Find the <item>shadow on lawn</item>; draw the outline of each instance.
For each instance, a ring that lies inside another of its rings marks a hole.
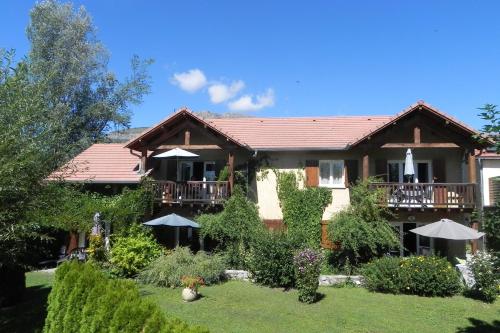
[[[22,301],[16,305],[0,309],[0,332],[18,333],[25,332],[41,332],[43,328],[44,322],[46,315],[46,306],[48,295],[50,291],[50,287],[33,286],[27,288]]]
[[[499,320],[495,320],[491,323],[477,319],[473,318],[468,318],[471,324],[471,326],[457,329],[457,333],[496,333],[500,332],[500,322]]]

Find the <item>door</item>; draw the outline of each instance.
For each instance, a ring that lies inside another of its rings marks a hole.
[[[204,162],[204,178],[208,181],[215,181],[215,169],[216,165],[214,161],[208,161]]]
[[[192,178],[193,174],[193,162],[189,161],[180,161],[179,164],[178,181],[188,181]]]
[[[387,162],[387,169],[389,177],[389,182],[403,183],[414,182],[424,183],[428,183],[432,182],[432,162],[430,161],[418,160],[414,161],[414,168],[415,174],[412,180],[410,176],[404,175],[405,161],[401,160],[395,160]]]

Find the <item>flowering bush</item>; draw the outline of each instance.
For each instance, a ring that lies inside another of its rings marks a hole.
[[[372,291],[397,294],[401,292],[403,284],[401,277],[401,269],[400,271],[401,258],[397,257],[383,257],[372,261],[364,266],[362,270],[362,274],[364,278],[364,285],[368,290]]]
[[[181,283],[183,287],[191,289],[197,292],[199,287],[204,285],[204,279],[198,276],[183,276],[181,279]]]
[[[435,256],[414,256],[402,259],[400,266],[402,280],[404,289],[401,291],[405,293],[423,296],[451,296],[460,292],[462,287],[459,274],[446,259]]]
[[[480,251],[467,262],[467,265],[474,278],[475,282],[471,291],[478,297],[487,302],[494,302],[500,293],[500,272],[498,268],[494,266],[494,259],[491,253]]]
[[[307,248],[297,253],[294,257],[294,263],[296,279],[296,284],[299,294],[299,302],[312,303],[316,300],[316,296],[319,283],[319,276],[323,257],[322,253],[312,249]]]

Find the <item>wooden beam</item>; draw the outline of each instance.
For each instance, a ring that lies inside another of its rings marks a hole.
[[[230,193],[232,193],[234,184],[234,154],[231,150],[228,155],[228,162],[229,180],[228,178],[229,184],[229,189]]]
[[[222,149],[220,146],[216,145],[161,145],[156,147],[153,149],[159,150],[163,150],[163,149],[167,150],[177,148],[186,149],[197,150]]]
[[[414,143],[416,144],[420,144],[421,142],[421,134],[420,127],[416,126],[415,128],[414,126]]]
[[[477,182],[476,171],[476,161],[474,153],[468,153],[468,178],[470,183],[475,183]]]
[[[368,156],[367,154],[363,156],[362,165],[362,174],[363,180],[367,180],[369,176],[369,154]]]
[[[143,175],[147,170],[147,150],[142,150],[141,153],[140,167],[140,171]]]
[[[191,145],[190,144],[190,132],[191,131],[187,130],[185,132],[184,140],[184,144],[187,146]]]
[[[444,142],[442,143],[387,143],[382,145],[381,148],[460,148],[457,144],[449,142]]]

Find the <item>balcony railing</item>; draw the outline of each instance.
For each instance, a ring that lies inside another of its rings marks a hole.
[[[371,188],[380,189],[384,194],[384,204],[390,207],[425,208],[474,208],[476,204],[476,184],[472,183],[372,183]]]
[[[169,204],[172,203],[188,203],[211,204],[220,204],[229,197],[229,183],[226,181],[190,181],[184,182],[162,181],[155,181],[154,185],[155,191],[155,199],[160,202]]]

